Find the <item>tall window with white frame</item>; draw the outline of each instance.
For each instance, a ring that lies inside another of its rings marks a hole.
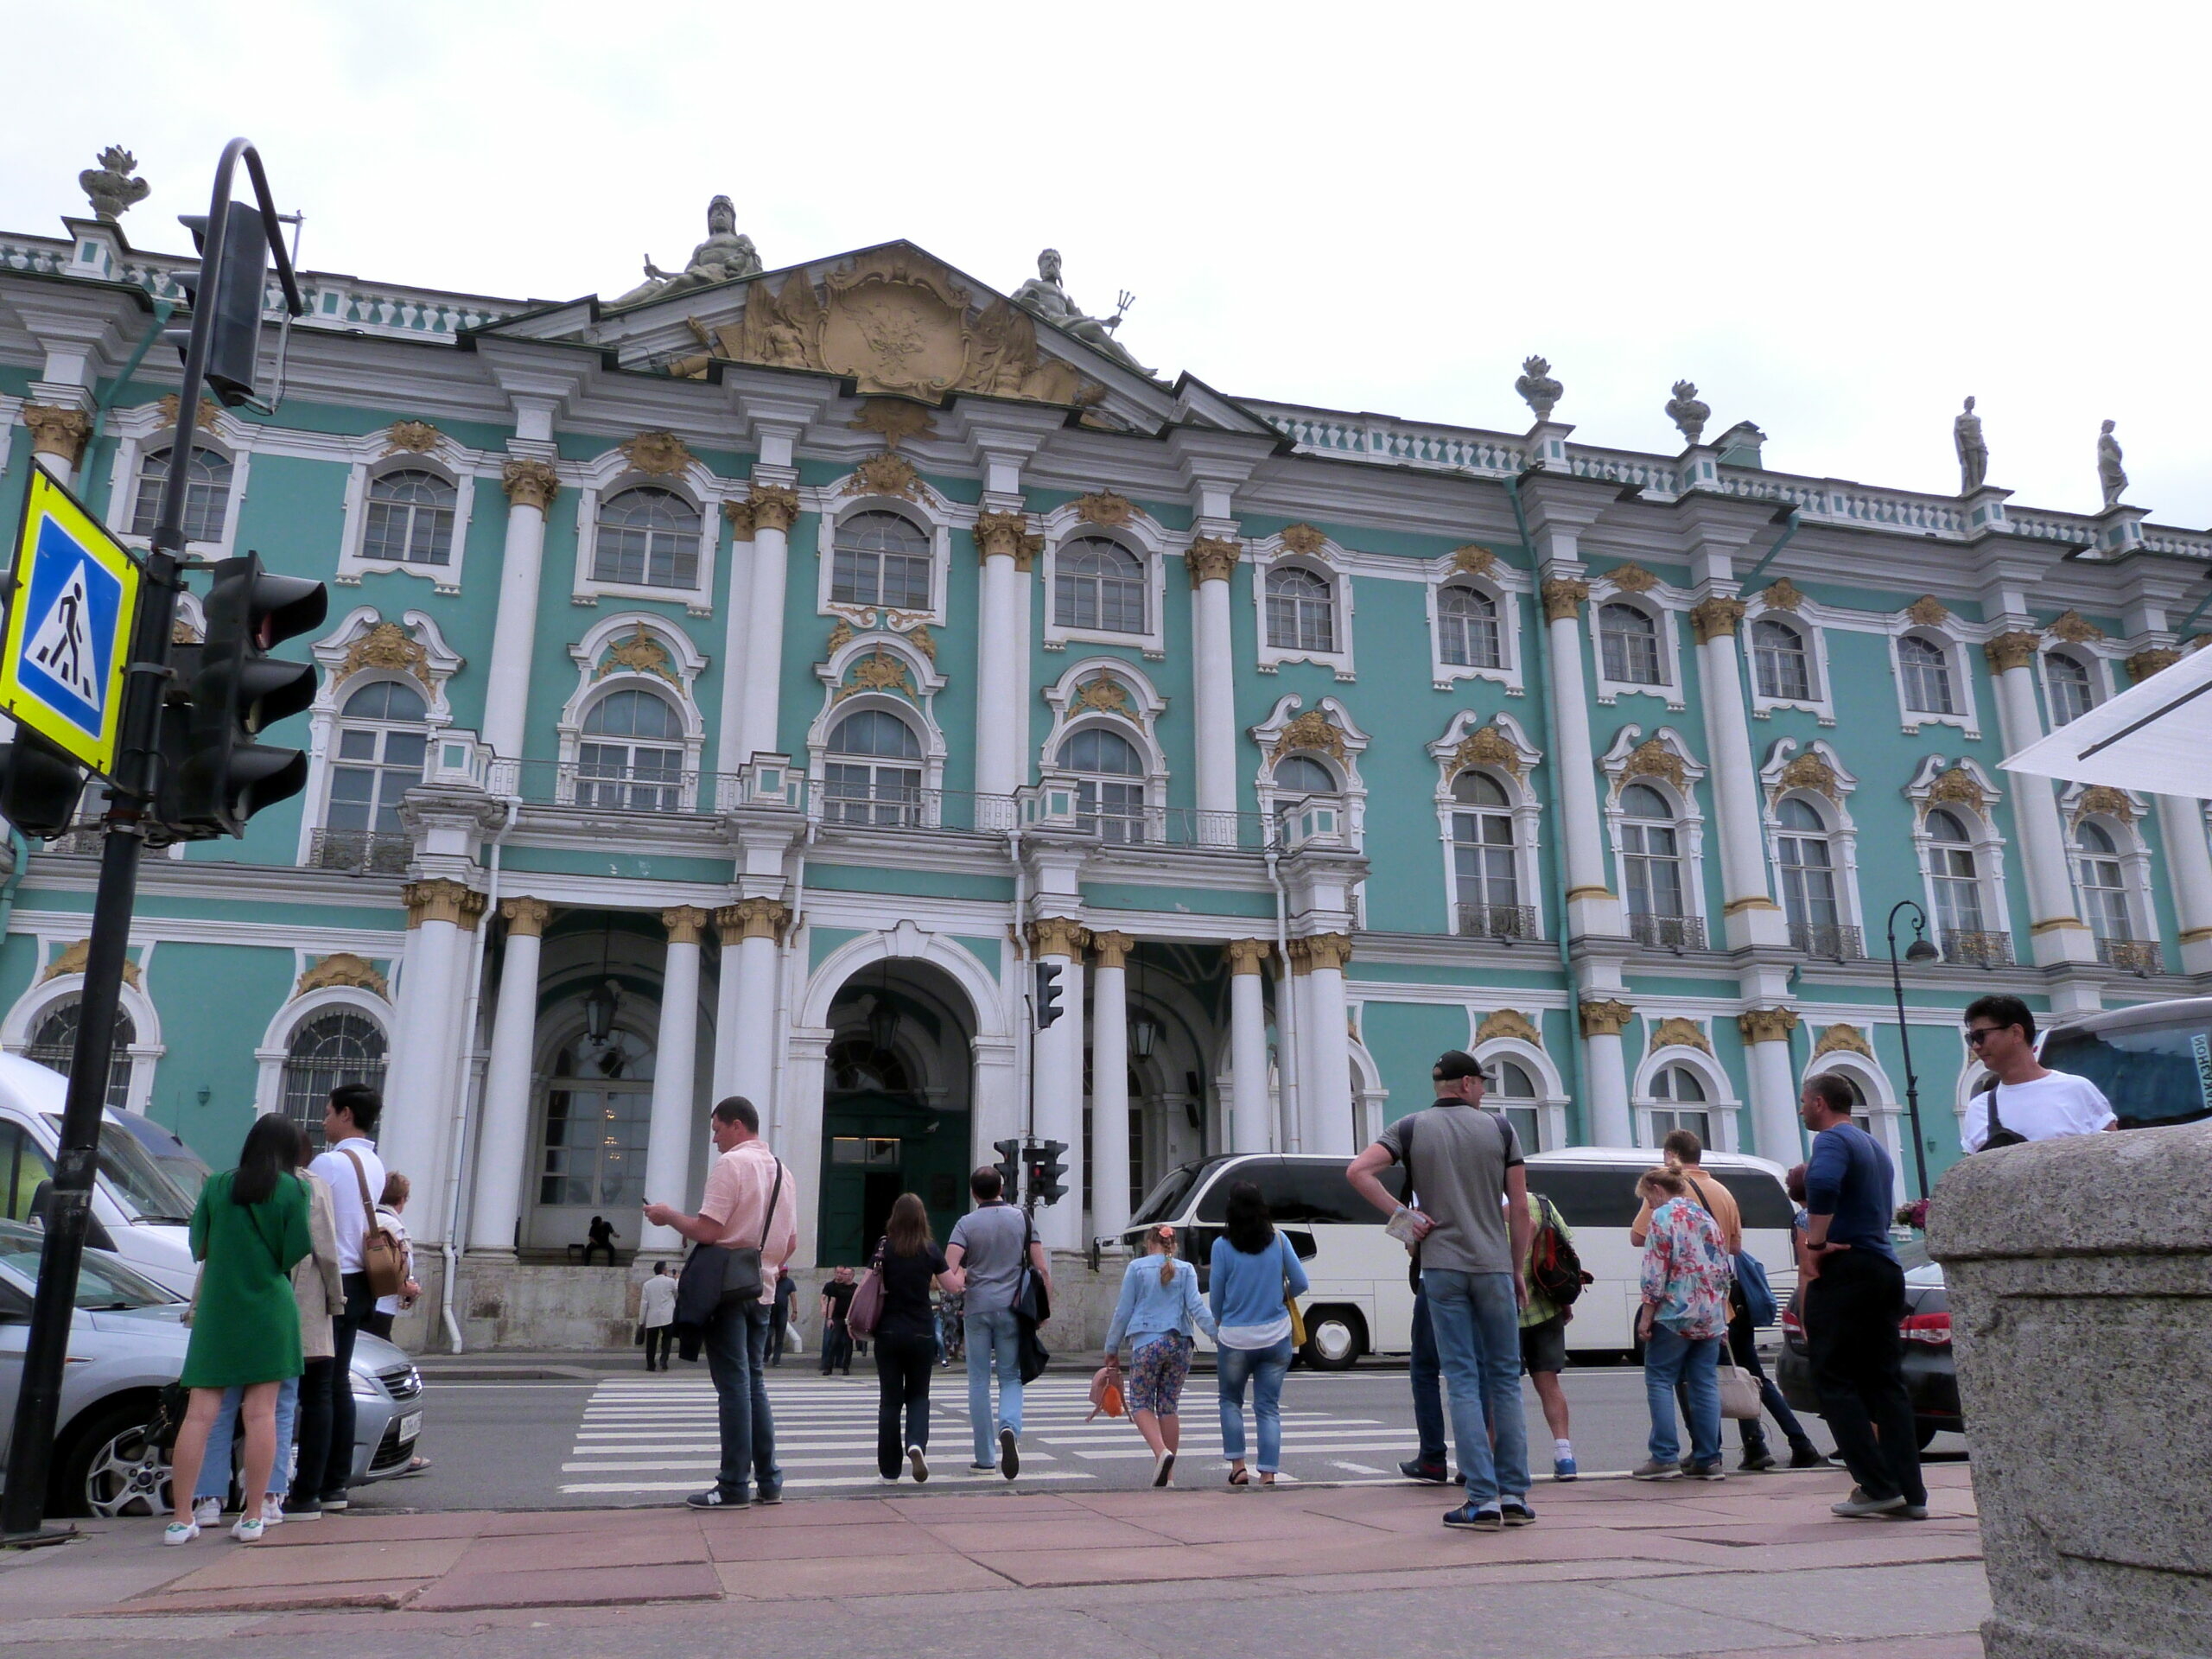
[[[1514,1059],[1500,1058],[1491,1063],[1497,1106],[1515,1132],[1523,1154],[1543,1151],[1539,1090],[1526,1068]]]
[[[396,680],[378,680],[353,691],[342,707],[332,754],[329,787],[323,826],[312,842],[311,861],[315,867],[403,874],[411,853],[411,841],[400,821],[399,808],[407,791],[422,782],[428,741],[425,700],[415,688]]]
[[[1662,1065],[1651,1080],[1651,1094],[1655,1103],[1650,1111],[1650,1145],[1657,1147],[1667,1134],[1679,1128],[1695,1133],[1703,1147],[1713,1147],[1713,1116],[1706,1087],[1694,1071],[1679,1063]]]
[[[701,519],[698,510],[686,499],[667,489],[641,486],[609,497],[600,509],[592,579],[605,583],[688,590],[697,587]]]
[[[23,1052],[24,1058],[66,1077],[71,1074],[81,1012],[79,998],[73,995],[49,1007],[41,1015]],[[120,1110],[130,1105],[132,1061],[127,1051],[137,1040],[136,1027],[128,1009],[118,1007],[105,1092],[105,1105]]]
[[[385,1031],[375,1020],[356,1008],[332,1008],[301,1023],[291,1034],[283,1067],[279,1109],[301,1125],[318,1147],[321,1146],[323,1115],[331,1090],[343,1084],[363,1084],[381,1089],[385,1072],[388,1046]]]
[[[1702,919],[1688,914],[1686,874],[1679,827],[1674,809],[1659,791],[1647,785],[1632,784],[1620,791],[1621,835],[1626,905],[1632,936],[1642,944],[1675,949],[1703,948]]]
[[[1794,626],[1764,617],[1752,626],[1754,667],[1759,695],[1769,699],[1808,702],[1815,698],[1811,658],[1805,637]]]
[[[574,798],[577,805],[632,811],[681,811],[685,792],[683,725],[677,709],[665,698],[643,689],[618,688],[594,702],[585,716],[575,771]]]
[[[1657,626],[1653,618],[1637,606],[1614,601],[1599,607],[1599,632],[1604,678],[1618,684],[1659,685],[1664,683]]]
[[[1078,728],[1063,741],[1058,754],[1058,766],[1075,776],[1078,828],[1098,834],[1105,842],[1126,844],[1146,841],[1146,796],[1143,760],[1135,745],[1117,732],[1096,726]]]
[[[1265,580],[1267,629],[1269,646],[1276,650],[1332,653],[1338,649],[1334,597],[1331,584],[1316,573],[1299,566],[1278,566],[1268,571]]]
[[[855,826],[912,827],[920,823],[923,798],[922,747],[912,728],[893,713],[878,709],[856,710],[840,720],[830,734],[824,772],[824,816],[827,822]]]
[[[1457,927],[1460,936],[1513,940],[1534,936],[1535,910],[1522,904],[1519,887],[1515,825],[1506,791],[1495,779],[1479,771],[1462,771],[1452,782],[1452,810],[1451,816]]]
[[[1907,709],[1915,713],[1949,715],[1959,714],[1948,652],[1941,645],[1920,635],[1908,634],[1898,639],[1897,649]]]
[[[216,450],[195,446],[188,466],[182,529],[188,542],[212,543],[221,540],[233,472],[232,460]],[[131,527],[133,535],[150,536],[157,521],[161,495],[169,471],[172,451],[166,448],[149,453],[141,463]]]
[[[2088,665],[2066,652],[2053,652],[2044,658],[2052,722],[2055,727],[2069,724],[2090,711],[2096,705],[2092,679]]]
[[[1339,783],[1325,764],[1307,755],[1292,753],[1274,763],[1271,772],[1274,787],[1280,798],[1302,798],[1318,795],[1329,795],[1339,792]]]
[[[1054,569],[1054,617],[1058,627],[1138,635],[1146,632],[1146,582],[1143,565],[1135,555],[1109,537],[1084,537],[1071,540],[1056,552]]]
[[[456,486],[437,474],[421,469],[401,469],[381,474],[370,480],[361,556],[365,559],[427,565],[445,565],[450,563],[457,498]]]
[[[901,514],[886,511],[868,511],[854,514],[837,524],[833,542],[830,597],[831,602],[912,611],[927,610],[931,607],[931,558],[930,539],[923,529]]]
[[[1938,808],[1927,814],[1926,829],[1929,842],[1929,871],[1942,953],[1947,961],[1988,964],[1994,956],[2009,962],[2009,940],[1986,928],[1979,852],[1963,821],[1951,810]]]
[[[2102,825],[2085,818],[2077,828],[2075,868],[2083,909],[2095,938],[2100,957],[2108,964],[2142,972],[2154,971],[2156,957],[2136,940],[2127,891],[2126,875],[2120,852],[2111,833]]]
[[[1795,796],[1783,798],[1777,809],[1777,862],[1782,882],[1784,912],[1794,946],[1808,954],[1837,958],[1857,957],[1862,954],[1858,929],[1845,924],[1838,886],[1837,858],[1828,827],[1815,807]]]
[[[1436,600],[1442,662],[1452,665],[1496,668],[1502,666],[1501,639],[1497,604],[1490,595],[1472,588],[1455,583],[1440,588]]]

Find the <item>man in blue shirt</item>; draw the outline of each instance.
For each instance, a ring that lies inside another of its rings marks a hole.
[[[1807,1080],[1801,1102],[1802,1120],[1815,1137],[1807,1169],[1808,1250],[1813,1275],[1803,1292],[1804,1320],[1814,1382],[1826,1421],[1857,1484],[1849,1498],[1831,1507],[1839,1516],[1927,1518],[1927,1492],[1921,1476],[1915,1419],[1903,1379],[1900,1324],[1906,1313],[1904,1275],[1886,1232],[1895,1178],[1885,1149],[1851,1122],[1852,1092],[1841,1077],[1830,1072]]]

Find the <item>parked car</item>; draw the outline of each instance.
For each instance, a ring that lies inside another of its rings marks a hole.
[[[190,1334],[181,1319],[188,1304],[109,1251],[87,1249],[80,1269],[49,1487],[48,1510],[60,1515],[152,1516],[168,1509],[168,1454],[148,1446],[146,1428],[160,1389],[180,1376]],[[351,1376],[357,1414],[353,1482],[358,1485],[391,1478],[406,1469],[423,1427],[422,1379],[404,1351],[364,1332],[357,1339]],[[0,1221],[0,1484],[4,1484],[6,1443],[12,1427],[43,1235],[35,1228]]]
[[[2123,1129],[2164,1127],[2212,1117],[2212,996],[2171,1000],[2064,1020],[2044,1033],[2039,1055],[2044,1066],[2086,1077],[2106,1095]]]
[[[1908,1312],[1899,1325],[1904,1342],[1903,1376],[1914,1409],[1920,1446],[1926,1447],[1939,1432],[1961,1432],[1962,1426],[1943,1269],[1917,1239],[1895,1247],[1904,1272]],[[1785,1399],[1796,1411],[1819,1414],[1820,1403],[1812,1382],[1809,1352],[1802,1324],[1801,1298],[1793,1296],[1782,1318],[1783,1344],[1774,1368],[1775,1379]]]

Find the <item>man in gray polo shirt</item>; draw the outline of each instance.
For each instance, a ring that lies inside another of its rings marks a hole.
[[[963,1275],[965,1297],[963,1326],[974,1452],[972,1471],[988,1473],[995,1466],[1007,1480],[1016,1478],[1020,1466],[1017,1440],[1021,1426],[1022,1398],[1017,1325],[1013,1308],[1027,1240],[1030,1263],[1050,1293],[1050,1278],[1045,1247],[1032,1234],[1022,1210],[1002,1198],[1003,1179],[997,1166],[985,1165],[974,1171],[969,1185],[977,1206],[955,1224],[944,1252],[950,1267]],[[991,1370],[996,1363],[1000,1396],[996,1430],[997,1458],[994,1463],[990,1393]]]
[[[1482,1069],[1471,1055],[1455,1049],[1440,1056],[1432,1071],[1438,1098],[1431,1107],[1395,1122],[1349,1166],[1348,1177],[1353,1187],[1412,1236],[1440,1365],[1450,1392],[1454,1440],[1465,1486],[1465,1503],[1443,1517],[1446,1527],[1491,1531],[1534,1522],[1520,1387],[1519,1313],[1528,1296],[1522,1274],[1531,1236],[1522,1154],[1513,1130],[1503,1115],[1484,1111]],[[1402,1205],[1381,1183],[1380,1173],[1393,1162],[1406,1166],[1408,1205]]]

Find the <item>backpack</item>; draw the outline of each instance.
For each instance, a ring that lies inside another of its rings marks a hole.
[[[1530,1289],[1556,1307],[1564,1310],[1578,1300],[1585,1286],[1594,1277],[1582,1269],[1579,1255],[1565,1235],[1551,1201],[1538,1194],[1541,1222],[1532,1243],[1530,1255]]]

